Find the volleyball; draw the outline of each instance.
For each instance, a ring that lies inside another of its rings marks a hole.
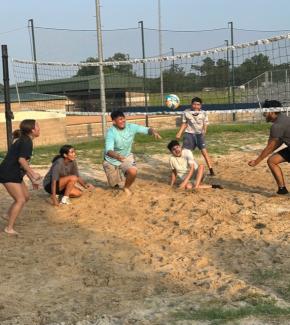
[[[177,109],[180,105],[180,100],[178,96],[174,94],[170,94],[165,97],[165,105],[170,109]]]

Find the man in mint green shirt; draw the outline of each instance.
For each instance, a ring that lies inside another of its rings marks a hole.
[[[126,119],[124,113],[120,111],[111,112],[111,116],[113,124],[107,131],[105,142],[105,154],[103,166],[110,186],[113,187],[121,186],[122,180],[122,172],[125,176],[125,181],[124,190],[126,194],[131,195],[130,187],[136,178],[137,173],[137,169],[134,157],[131,151],[134,138],[137,133],[153,135],[157,139],[161,138],[159,134],[154,129],[131,123],[126,123]]]

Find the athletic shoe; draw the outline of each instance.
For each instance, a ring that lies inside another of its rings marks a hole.
[[[213,170],[213,168],[211,168],[209,170],[210,172],[209,176],[215,176],[215,174]]]
[[[278,192],[277,190],[277,194],[281,195],[285,195],[289,193],[286,187],[279,187]]]
[[[64,196],[63,196],[60,203],[66,205],[70,205],[71,203],[70,199],[68,197]]]

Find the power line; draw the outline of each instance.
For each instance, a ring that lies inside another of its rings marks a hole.
[[[19,28],[7,31],[3,32],[0,33],[0,35],[10,33],[17,31],[26,29],[26,27],[21,27],[23,28]]]
[[[189,33],[193,33],[208,32],[216,31],[227,30],[229,29],[226,27],[223,27],[219,28],[206,29],[194,30],[183,30],[165,29],[161,29],[162,32]],[[81,29],[61,28],[37,26],[34,28],[37,29],[51,30],[62,31],[83,32],[96,32],[96,30],[94,29]],[[290,29],[267,30],[254,29],[238,28],[234,28],[234,30],[250,32],[285,32],[290,31]],[[125,31],[133,30],[137,30],[140,28],[136,27],[130,27],[128,28],[104,29],[101,30],[104,32]],[[153,31],[159,31],[159,29],[153,28],[144,28],[144,30]],[[16,30],[9,31],[2,33],[0,33],[1,34],[7,33],[19,30],[20,29],[14,29]]]
[[[46,27],[38,26],[34,28],[36,29],[53,30],[60,31],[64,31],[81,32],[96,32],[96,30],[94,29],[74,29],[64,28],[60,28]],[[136,27],[134,28],[126,28],[114,29],[108,30],[102,29],[103,32],[116,31],[132,30],[136,30],[140,29]]]

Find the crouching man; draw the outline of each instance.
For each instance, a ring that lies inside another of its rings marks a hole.
[[[129,195],[131,194],[130,188],[137,176],[137,169],[134,157],[131,151],[133,143],[136,133],[152,135],[157,139],[161,138],[159,134],[154,129],[131,123],[126,123],[126,119],[124,113],[120,111],[111,112],[111,117],[113,124],[107,131],[105,142],[105,155],[103,165],[107,178],[108,182],[111,187],[122,187],[122,173],[125,177],[125,184],[123,188],[124,192]]]

